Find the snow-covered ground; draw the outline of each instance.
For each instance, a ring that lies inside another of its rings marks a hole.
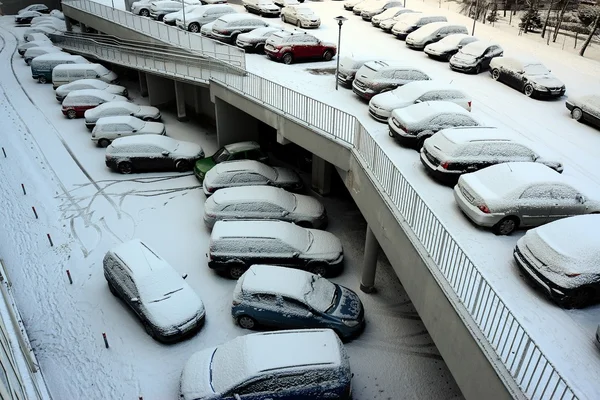
[[[0,171],[3,189],[0,193],[0,217],[4,223],[0,235],[0,253],[13,282],[15,295],[35,351],[54,399],[130,399],[161,400],[175,398],[182,366],[192,353],[249,332],[236,326],[230,317],[231,295],[235,282],[219,277],[208,269],[205,256],[209,234],[202,221],[204,198],[197,181],[191,174],[155,173],[125,176],[111,172],[104,166],[104,151],[93,146],[82,120],[67,120],[61,113],[51,85],[40,85],[31,79],[30,70],[15,52],[16,38],[25,29],[13,27],[13,17],[0,17],[0,72],[0,145],[6,152],[6,159],[0,152]],[[387,262],[381,259],[377,280],[378,294],[370,296],[359,293],[366,307],[367,328],[360,338],[348,344],[354,374],[355,399],[440,398],[462,397],[460,392],[415,310]],[[154,248],[181,273],[189,274],[187,281],[198,293],[206,306],[207,320],[199,334],[187,341],[173,345],[162,345],[152,340],[132,313],[109,292],[101,269],[104,253],[118,243],[136,237],[142,239]],[[322,197],[331,219],[329,230],[341,238],[345,250],[346,271],[334,281],[357,291],[366,224],[349,197]],[[169,137],[200,143],[208,155],[216,150],[216,135],[193,122],[179,124],[173,114],[165,111],[163,115]],[[127,87],[137,103],[146,104],[137,94],[136,83],[128,82]],[[104,347],[102,332],[107,334],[110,349]],[[69,285],[66,270],[73,276],[73,285]],[[51,248],[46,234],[50,234],[54,244]],[[36,208],[39,219],[34,216],[32,206]]]

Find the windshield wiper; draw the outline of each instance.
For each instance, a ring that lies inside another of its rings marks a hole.
[[[180,288],[175,290],[174,290],[170,292],[164,294],[164,296],[167,296],[174,293],[179,291],[183,289],[183,287]]]
[[[335,305],[337,301],[339,288],[336,287],[336,289],[333,296],[332,301],[332,302],[329,307],[325,310],[325,312],[329,312]]]

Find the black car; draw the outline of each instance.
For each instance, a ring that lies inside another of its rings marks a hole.
[[[475,41],[460,48],[457,53],[450,58],[449,63],[451,69],[456,71],[468,73],[473,73],[477,74],[489,68],[492,59],[503,56],[503,49],[498,45],[481,41]]]
[[[598,95],[591,94],[578,97],[569,97],[566,103],[566,107],[570,112],[573,119],[580,122],[586,122],[600,129],[600,96]]]
[[[512,57],[495,57],[490,64],[490,72],[493,79],[504,83],[522,92],[529,97],[560,97],[564,95],[566,90],[565,85],[551,73],[549,69],[539,62],[535,60]]]

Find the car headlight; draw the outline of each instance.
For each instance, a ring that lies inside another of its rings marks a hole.
[[[548,90],[548,88],[533,81],[530,81],[530,82],[535,89],[541,91]]]
[[[352,320],[342,319],[342,323],[347,326],[350,327],[354,327],[358,325],[359,323],[360,322],[356,320]]]

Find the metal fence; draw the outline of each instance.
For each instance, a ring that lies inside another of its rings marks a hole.
[[[241,68],[245,69],[246,65],[245,60],[245,51],[235,46],[231,46],[205,37],[199,34],[189,32],[167,24],[133,14],[130,12],[114,8],[89,0],[64,0],[62,3],[64,12],[69,7],[95,15],[144,34],[145,34],[169,44],[194,51],[208,57],[212,57],[216,59]]]

